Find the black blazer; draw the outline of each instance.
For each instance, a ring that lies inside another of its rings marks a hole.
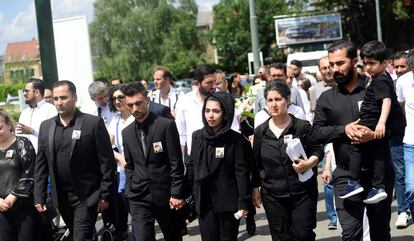
[[[79,197],[81,202],[83,202],[89,207],[95,205],[100,199],[109,200],[112,186],[115,182],[115,161],[108,133],[103,122],[102,118],[83,113],[77,110],[75,115],[76,121],[73,129],[81,131],[79,139],[73,138],[71,145],[71,158],[70,162],[71,172],[75,192]],[[53,204],[58,208],[58,197],[57,192],[64,191],[57,189],[55,173],[55,165],[54,138],[56,126],[56,116],[41,123],[39,134],[38,150],[35,167],[35,183],[34,192],[35,204],[45,204],[47,191],[48,177],[50,175],[51,192]]]
[[[183,198],[184,169],[178,132],[174,121],[163,117],[158,116],[150,112],[145,122],[148,121],[149,127],[147,139],[147,157],[145,160],[141,147],[141,142],[136,130],[136,121],[127,126],[122,132],[124,148],[124,154],[126,161],[125,171],[126,175],[126,194],[128,198],[141,198],[150,194],[154,203],[159,206],[169,206],[169,201],[170,197]],[[155,153],[155,145],[161,143],[161,148]]]
[[[209,171],[213,174],[202,180],[198,180],[195,171],[199,168],[203,168],[199,155],[198,148],[202,141],[202,128],[193,133],[192,140],[192,148],[189,161],[187,167],[189,182],[194,184],[193,189],[195,194],[196,208],[199,215],[207,206],[211,205],[213,212],[236,212],[241,209],[247,210],[250,199],[250,185],[249,158],[251,158],[251,148],[250,144],[240,133],[230,130],[223,143],[215,143],[212,148],[219,147],[224,147],[224,158],[220,159],[218,164],[214,169]],[[211,200],[206,201],[206,197]]]
[[[155,114],[155,115],[164,117],[170,119],[174,120],[174,118],[171,113],[171,109],[168,107],[151,101],[149,105],[149,111]]]

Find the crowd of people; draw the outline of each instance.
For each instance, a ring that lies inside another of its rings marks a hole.
[[[255,208],[264,207],[272,240],[316,241],[318,189],[317,184],[318,167],[321,163],[327,217],[329,221],[328,229],[336,229],[340,224],[342,240],[363,240],[365,209],[368,221],[370,239],[374,241],[391,241],[390,229],[391,207],[394,186],[397,200],[397,228],[406,228],[409,224],[414,206],[414,51],[398,52],[391,56],[383,43],[374,40],[363,45],[358,59],[356,47],[349,41],[341,40],[330,44],[327,55],[318,60],[319,75],[315,77],[308,73],[302,73],[302,63],[296,59],[287,65],[281,62],[261,67],[251,82],[260,86],[250,112],[255,113],[254,125],[246,124],[246,117],[236,111],[234,100],[246,94],[239,72],[229,75],[207,64],[198,66],[194,72],[192,91],[187,93],[176,89],[172,72],[162,65],[153,70],[155,89],[148,90],[148,81],[139,81],[123,84],[121,78],[115,77],[110,84],[101,80],[94,81],[88,88],[91,103],[77,108],[76,86],[68,80],[57,81],[49,91],[40,79],[29,79],[23,91],[27,106],[16,124],[5,110],[0,110],[0,241],[48,241],[54,238],[52,228],[61,217],[68,229],[67,240],[81,241],[94,240],[97,232],[94,226],[101,212],[104,228],[114,240],[128,240],[128,217],[131,216],[131,241],[155,241],[155,220],[159,225],[166,241],[180,241],[187,232],[186,220],[192,221],[197,214],[199,232],[203,241],[226,241],[237,240],[241,218],[245,218],[247,233],[255,234]],[[303,153],[292,157],[291,150],[293,145],[303,147]]]

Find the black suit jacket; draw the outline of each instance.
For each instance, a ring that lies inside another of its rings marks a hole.
[[[164,117],[170,119],[174,120],[174,118],[171,113],[171,109],[168,107],[151,101],[149,105],[149,111],[155,114],[155,115]]]
[[[147,138],[147,158],[145,159],[141,147],[141,141],[137,134],[136,127],[137,122],[135,121],[125,128],[122,132],[124,148],[124,154],[126,161],[125,171],[126,175],[126,193],[129,198],[141,198],[147,195],[151,195],[151,198],[156,205],[161,206],[168,206],[170,197],[183,198],[183,192],[184,170],[178,132],[174,121],[163,117],[157,116],[150,112],[146,121],[149,121],[149,128]],[[161,149],[156,153],[155,148],[156,144],[161,144]]]
[[[103,122],[102,118],[83,113],[77,110],[75,116],[76,119],[73,131],[80,130],[80,138],[72,138],[70,166],[74,190],[82,202],[89,207],[95,205],[100,199],[109,200],[112,186],[115,182],[115,161],[108,133]],[[35,183],[34,192],[35,204],[45,204],[47,191],[48,180],[48,176],[50,176],[51,191],[53,204],[58,207],[58,192],[64,192],[57,188],[55,173],[55,163],[54,138],[56,126],[56,116],[43,122],[40,127],[38,143],[38,150],[35,167]]]

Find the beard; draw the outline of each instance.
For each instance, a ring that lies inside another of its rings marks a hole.
[[[338,85],[342,85],[342,86],[350,82],[351,81],[354,74],[354,69],[352,68],[348,71],[347,75],[345,75],[339,72],[335,72],[333,76],[333,78],[336,82]]]
[[[206,97],[210,96],[214,91],[212,92],[209,91],[200,86],[199,89],[200,94]]]

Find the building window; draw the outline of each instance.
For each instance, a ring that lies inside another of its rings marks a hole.
[[[24,52],[21,56],[21,60],[25,60],[27,57],[27,56]]]
[[[13,56],[11,55],[9,55],[7,59],[8,62],[11,62],[13,60]]]

